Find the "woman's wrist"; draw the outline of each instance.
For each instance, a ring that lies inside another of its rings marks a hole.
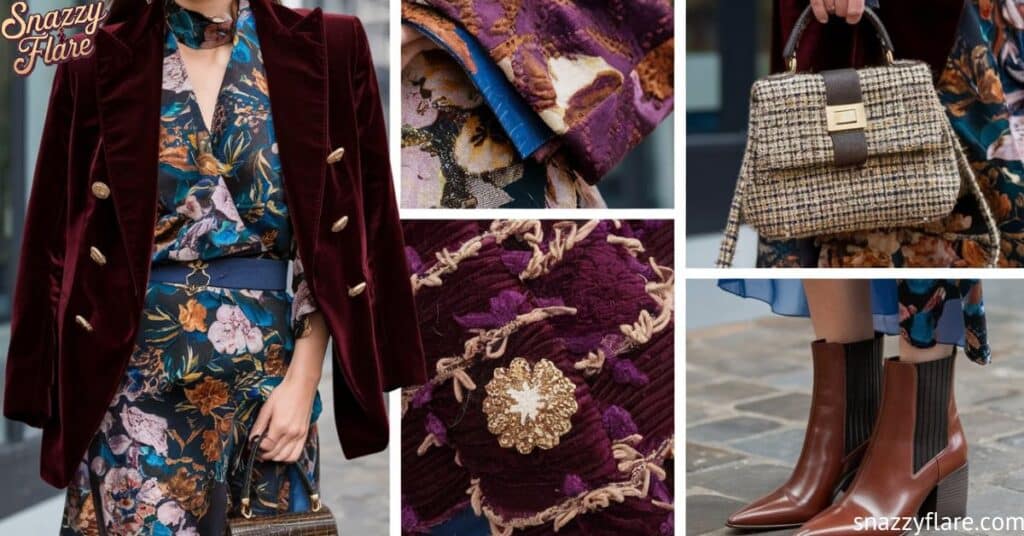
[[[322,361],[320,361],[321,365],[316,367],[308,366],[303,360],[293,360],[293,362],[288,368],[283,381],[293,385],[306,386],[314,390],[319,383],[322,376]]]

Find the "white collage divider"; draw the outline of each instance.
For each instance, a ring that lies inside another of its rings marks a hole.
[[[685,32],[685,1],[676,0],[675,4],[676,38],[674,75],[675,93],[674,142],[674,171],[673,208],[647,209],[418,209],[400,208],[401,220],[410,220],[565,219],[657,219],[674,221],[676,286],[675,351],[676,381],[675,398],[676,454],[675,525],[677,534],[682,534],[685,526],[685,377],[685,322],[685,278],[689,277],[685,268],[685,221],[683,212],[685,205],[685,92],[684,88]],[[390,23],[390,64],[392,68],[390,80],[389,150],[397,194],[401,200],[401,144],[399,132],[401,123],[401,0],[392,0]],[[391,536],[401,536],[401,397],[398,391],[391,393],[389,402],[391,439],[389,454],[389,515]]]

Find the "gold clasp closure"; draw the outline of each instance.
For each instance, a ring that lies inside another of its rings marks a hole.
[[[190,296],[195,294],[210,284],[211,278],[206,269],[209,265],[201,260],[189,262],[188,266],[193,270],[185,277],[186,291]]]
[[[827,128],[828,132],[833,132],[862,129],[866,129],[866,114],[863,102],[854,104],[838,105],[826,106]]]

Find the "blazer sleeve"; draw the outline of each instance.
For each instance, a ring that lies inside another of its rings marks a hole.
[[[358,123],[360,159],[369,274],[373,290],[376,342],[381,363],[385,390],[426,383],[426,372],[404,243],[389,161],[386,128],[379,89],[366,33],[360,21],[353,17],[354,25],[352,85]]]
[[[41,428],[51,416],[51,399],[58,356],[57,322],[56,317],[64,265],[67,180],[73,101],[67,66],[62,63],[57,66],[41,140],[27,209],[14,294],[10,342],[7,356],[3,411],[5,417]]]

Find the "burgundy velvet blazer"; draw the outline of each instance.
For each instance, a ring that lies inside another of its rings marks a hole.
[[[896,58],[921,60],[930,65],[936,78],[941,73],[956,36],[957,26],[966,0],[880,0],[877,11],[893,40]],[[835,18],[826,26],[813,21],[806,30],[798,48],[798,63],[801,70],[817,71],[878,63],[881,57],[880,48],[872,27],[865,21],[855,27]],[[809,0],[777,0],[773,18],[772,72],[780,72],[786,68],[781,56],[783,47],[800,15],[809,4]]]
[[[97,34],[94,55],[58,66],[45,124],[28,209],[15,294],[4,402],[4,416],[43,429],[41,474],[44,480],[60,488],[67,485],[87,448],[125,371],[139,328],[152,251],[156,213],[159,116],[165,23],[162,0],[143,3],[122,22],[105,25]],[[384,119],[366,34],[354,17],[323,14],[320,9],[301,13],[265,0],[251,0],[267,74],[291,221],[313,294],[332,334],[335,416],[345,456],[354,457],[380,451],[388,444],[388,427],[383,391],[427,381],[390,169]],[[89,247],[99,247],[108,261],[102,266],[90,259]],[[330,165],[325,158],[338,148],[345,148],[343,159]],[[109,196],[95,195],[96,182],[109,186]],[[79,314],[93,326],[92,332],[75,323]]]

